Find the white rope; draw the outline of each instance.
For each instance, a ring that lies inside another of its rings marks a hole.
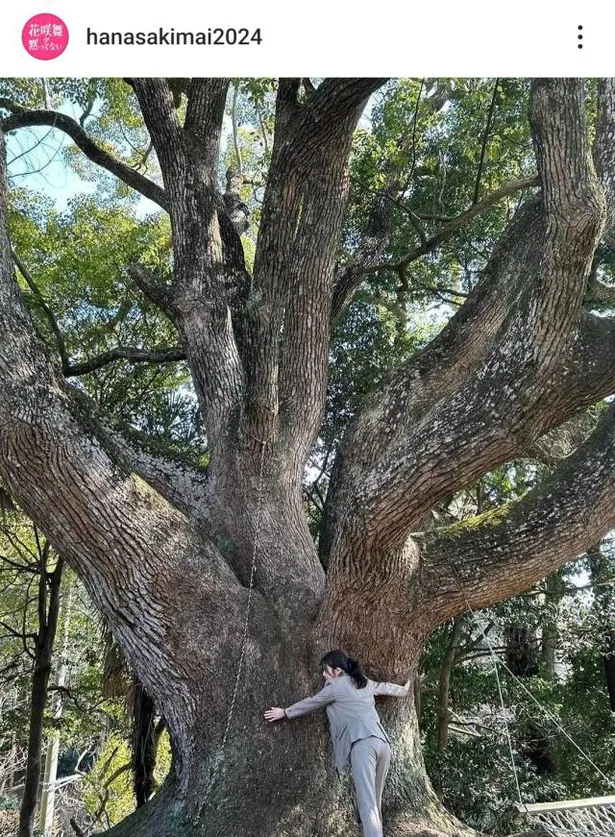
[[[446,548],[443,544],[445,554],[454,574],[457,584],[462,595],[467,609],[480,631],[487,644],[495,670],[498,690],[503,713],[503,717],[506,733],[515,783],[521,809],[528,807],[523,803],[518,776],[506,714],[498,671],[497,663],[503,666],[509,674],[530,698],[534,703],[579,752],[582,756],[610,786],[615,788],[615,783],[608,777],[603,772],[583,749],[575,742],[558,721],[538,700],[524,684],[494,651],[489,638],[481,626],[479,621],[469,602],[455,565],[450,557]],[[610,837],[615,837],[615,827],[610,831]]]
[[[490,641],[482,628],[481,633],[486,640],[490,653],[496,678],[497,685],[500,701],[506,736],[511,762],[513,769],[513,775],[519,802],[522,802],[522,798],[519,780],[515,762],[511,736],[506,716],[506,710],[499,676],[498,665],[499,658],[496,656]],[[474,613],[472,612],[473,618],[477,621]]]
[[[503,660],[500,660],[501,665],[504,667],[535,704],[568,740],[578,751],[582,756],[596,771],[606,782],[609,786],[615,788],[615,782],[605,775],[586,752],[578,745],[560,724],[555,716],[550,713],[533,695],[521,680],[511,671]]]
[[[481,625],[469,602],[455,566],[449,556],[446,549],[444,549],[465,602],[466,607],[480,631],[480,635],[483,637],[487,644],[492,662],[497,684],[505,731],[517,794],[520,804],[523,804],[519,779],[515,761],[511,735],[506,716],[507,710],[504,701],[498,669],[498,662],[501,662],[494,650],[490,640]]]
[[[587,753],[579,746],[558,721],[540,701],[534,696],[517,675],[516,676],[502,659],[496,655],[485,632],[481,628],[481,634],[487,642],[492,659],[501,665],[528,696],[533,702],[578,751],[581,755],[596,771],[606,782],[609,786],[615,788],[615,783],[607,776],[603,772],[595,763]],[[517,774],[511,747],[511,759],[520,801],[522,803]],[[480,630],[480,622],[470,607],[469,611]],[[499,676],[497,680],[500,698],[502,701],[502,694],[500,686]],[[510,741],[508,726],[505,717],[506,731]],[[497,677],[497,663],[495,666]]]

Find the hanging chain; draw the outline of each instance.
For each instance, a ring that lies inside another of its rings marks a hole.
[[[257,547],[259,541],[264,482],[264,469],[266,441],[258,440],[261,446],[261,455],[257,493],[256,514],[256,522],[254,528],[254,534],[248,594],[243,630],[240,656],[234,688],[228,715],[227,723],[219,750],[220,756],[225,747],[231,725],[237,698],[248,638],[250,616],[254,581],[256,569]]]
[[[221,743],[213,757],[210,778],[196,815],[192,820],[193,825],[197,825],[208,797],[221,769],[224,753],[235,710],[246,652],[249,630],[249,623],[255,578],[264,489],[264,476],[265,456],[267,441],[257,440],[261,447],[259,474],[257,489],[256,514],[256,519],[253,531],[253,542],[248,594],[242,637],[240,654],[234,686],[226,724]]]

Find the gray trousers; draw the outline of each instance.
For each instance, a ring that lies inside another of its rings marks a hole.
[[[357,801],[364,837],[383,837],[383,827],[381,807],[382,794],[384,783],[390,764],[391,753],[389,744],[385,741],[374,736],[358,740],[353,743],[350,756],[351,766]]]

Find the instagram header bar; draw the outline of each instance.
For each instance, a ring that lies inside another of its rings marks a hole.
[[[613,75],[615,68],[610,32],[595,2],[567,6],[518,0],[509,6],[484,1],[408,4],[389,0],[368,6],[341,0],[272,5],[241,2],[195,6],[182,0],[169,4],[120,3],[116,0],[91,5],[61,2],[11,4],[3,12],[3,24],[0,28],[0,76],[188,75],[219,76],[317,75],[464,76],[572,75],[576,76]]]

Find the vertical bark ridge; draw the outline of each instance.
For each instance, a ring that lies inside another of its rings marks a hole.
[[[174,317],[181,336],[205,421],[210,445],[224,444],[230,420],[239,403],[243,381],[242,369],[226,294],[227,280],[233,282],[234,276],[227,277],[218,214],[219,206],[217,171],[222,125],[228,80],[194,79],[191,84],[185,126],[179,126],[170,89],[164,80],[142,79],[134,82],[144,118],[157,152],[168,194],[170,215],[173,233],[174,275],[172,292]]]
[[[605,230],[609,242],[613,242],[613,225],[615,221],[615,79],[599,79],[597,88],[598,108],[598,117],[597,121],[594,153],[597,172],[606,196],[607,208],[607,218]]]
[[[540,80],[533,85],[531,113],[542,192],[541,203],[536,206],[537,237],[527,238],[527,230],[514,238],[513,250],[490,266],[512,274],[517,295],[512,305],[502,306],[495,335],[484,356],[484,366],[463,368],[448,397],[441,397],[418,419],[401,386],[399,397],[390,383],[370,400],[349,434],[348,447],[359,438],[374,465],[366,474],[363,463],[350,456],[358,480],[345,470],[345,498],[336,497],[338,542],[330,544],[342,562],[358,532],[367,529],[382,549],[387,542],[398,549],[421,515],[446,492],[444,486],[465,484],[543,433],[554,417],[549,402],[552,380],[561,369],[571,343],[576,341],[587,278],[604,221],[604,199],[595,174],[588,145],[582,84],[575,80]],[[392,404],[383,423],[382,402]],[[386,452],[376,462],[375,451],[384,447]],[[421,497],[420,509],[412,500]],[[385,448],[383,435],[390,434]]]
[[[265,197],[255,257],[253,295],[255,305],[252,332],[253,345],[258,346],[258,369],[252,368],[244,424],[246,437],[272,438],[278,434],[278,412],[284,404],[283,425],[298,428],[311,441],[316,433],[323,408],[326,382],[325,346],[328,339],[335,252],[338,245],[347,190],[348,153],[354,128],[369,95],[382,84],[383,79],[330,79],[324,81],[310,98],[301,105],[297,102],[298,83],[287,81],[280,87],[277,104],[277,127],[282,131],[281,140],[276,139]],[[311,359],[310,375],[296,375],[302,359]],[[292,342],[294,350],[280,355],[283,328],[285,346]],[[303,341],[299,349],[295,332],[299,332]],[[298,453],[298,458],[308,456],[306,450]],[[318,399],[313,407],[311,397]]]
[[[538,79],[532,85],[530,116],[547,225],[540,268],[537,278],[539,283],[529,307],[526,329],[534,348],[534,360],[539,370],[547,372],[557,364],[558,356],[577,322],[596,246],[601,235],[606,215],[606,203],[593,164],[589,143],[583,82],[577,79]]]

